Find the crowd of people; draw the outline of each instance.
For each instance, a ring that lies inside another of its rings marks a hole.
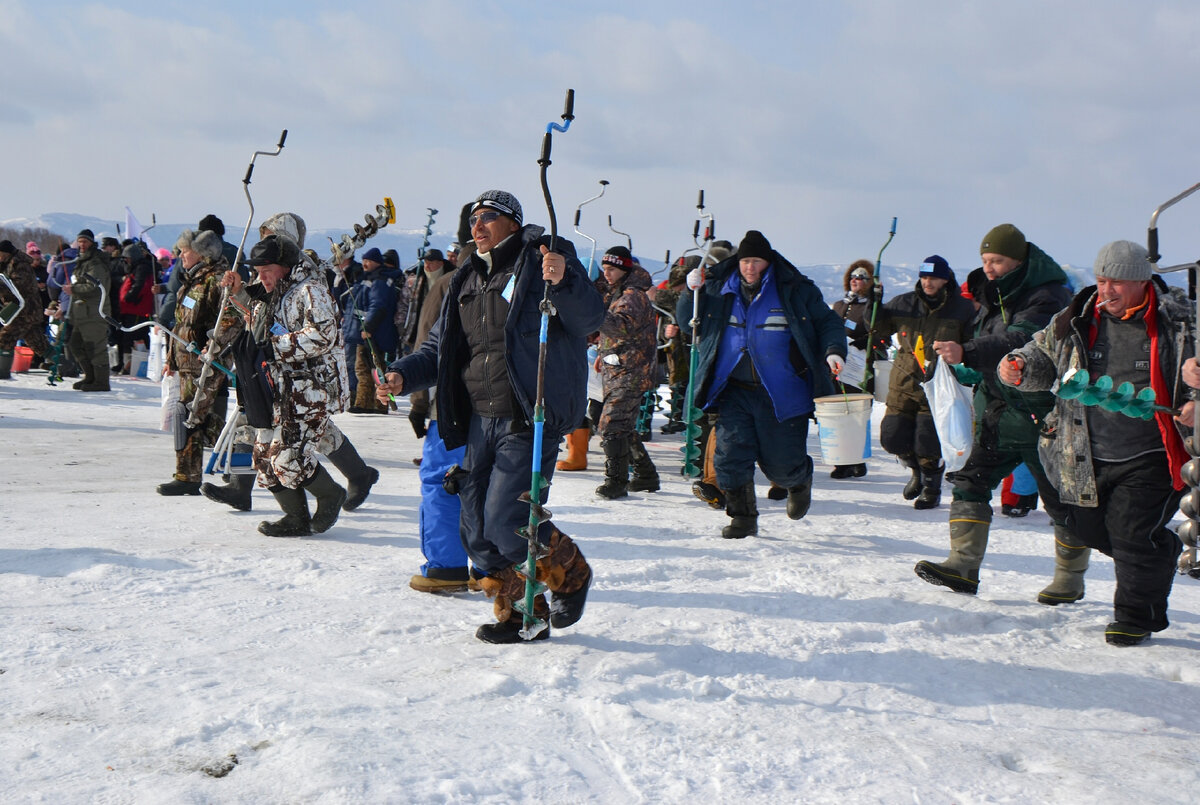
[[[1011,223],[992,228],[980,242],[980,263],[961,284],[949,263],[936,253],[923,260],[916,285],[884,301],[869,260],[852,261],[843,275],[844,298],[829,306],[818,287],[756,230],[678,260],[658,286],[626,246],[607,249],[592,277],[569,243],[528,222],[514,195],[490,189],[463,207],[457,244],[423,251],[418,265],[404,272],[397,253],[372,247],[333,266],[304,250],[305,222],[292,212],[269,217],[241,265],[214,215],[153,256],[141,241],[100,241],[86,228],[45,264],[38,244],[0,241],[0,303],[15,289],[28,303],[0,329],[0,377],[7,376],[18,341],[45,360],[79,365],[78,391],[108,392],[111,372],[128,372],[135,339],[149,336],[148,321],[170,332],[165,375],[178,389],[175,476],[157,489],[164,496],[201,496],[248,511],[254,482],[271,492],[284,516],[258,526],[268,536],[321,534],[364,502],[379,477],[330,418],[342,412],[387,415],[399,394],[411,397],[409,424],[422,440],[419,536],[426,561],[409,586],[430,594],[482,590],[492,599],[496,621],[479,626],[476,637],[495,644],[541,640],[580,621],[594,572],[577,543],[546,517],[536,522],[537,580],[547,589],[524,614],[531,505],[546,504],[553,472],[586,470],[589,439],[599,434],[605,472],[595,494],[608,502],[660,490],[661,479],[646,447],[646,416],[663,384],[670,390],[663,434],[683,433],[698,460],[695,496],[729,515],[721,537],[742,540],[758,533],[757,466],[792,520],[808,515],[815,478],[807,438],[820,399],[860,393],[886,401],[879,444],[913,473],[900,494],[920,511],[940,507],[944,481],[953,484],[946,560],[917,562],[917,577],[961,594],[978,593],[998,486],[1015,484],[1002,513],[1022,517],[1040,501],[1052,523],[1055,573],[1036,600],[1054,606],[1081,601],[1092,549],[1112,557],[1118,577],[1108,643],[1131,646],[1168,627],[1167,602],[1181,545],[1168,526],[1186,489],[1181,475],[1200,374],[1195,362],[1194,317],[1186,300],[1155,276],[1145,248],[1126,240],[1109,243],[1095,260],[1096,285],[1073,290],[1062,267]],[[940,361],[974,392],[973,442],[964,465],[947,474],[937,417],[924,390]],[[1062,380],[1080,369],[1153,392],[1161,410],[1143,419],[1054,394]],[[234,453],[249,454],[249,466],[222,485],[201,483],[202,454],[226,428],[230,386],[225,369],[237,375]],[[834,465],[830,480],[851,482],[867,474],[865,461]],[[537,502],[530,502],[530,468],[536,458],[545,482]],[[322,455],[346,478],[343,488],[323,467]],[[530,633],[529,614],[548,625]]]

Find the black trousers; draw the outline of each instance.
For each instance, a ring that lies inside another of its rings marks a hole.
[[[1068,527],[1079,540],[1113,559],[1116,573],[1116,590],[1114,598],[1114,620],[1135,625],[1153,631],[1167,629],[1167,602],[1176,572],[1176,562],[1182,547],[1177,535],[1165,526],[1175,514],[1184,491],[1173,490],[1165,451],[1157,451],[1123,462],[1093,462],[1100,505],[1094,508],[1068,506]]]

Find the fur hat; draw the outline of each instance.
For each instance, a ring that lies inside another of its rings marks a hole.
[[[272,234],[285,236],[292,239],[298,247],[303,248],[306,234],[306,225],[302,218],[293,213],[285,212],[273,215],[266,219],[259,227],[260,239]]]
[[[1012,224],[1006,223],[992,228],[983,238],[980,248],[980,254],[994,253],[1014,259],[1020,262],[1024,262],[1028,254],[1028,243],[1022,232]]]
[[[772,248],[769,242],[762,233],[756,230],[749,230],[738,246],[737,257],[739,261],[748,258],[759,258],[770,262],[773,258]]]
[[[706,266],[711,266],[721,262],[729,258],[734,252],[731,246],[727,247],[719,244],[719,241],[711,247],[708,258],[705,263]]]
[[[223,242],[221,238],[215,231],[208,230],[195,233],[191,248],[204,260],[208,262],[214,262],[222,256]]]
[[[844,273],[843,280],[843,288],[846,292],[850,290],[850,281],[852,274],[865,270],[868,275],[868,282],[866,290],[874,285],[873,265],[868,259],[858,259],[849,265]]]
[[[1094,273],[1097,278],[1131,281],[1147,281],[1151,279],[1153,272],[1147,249],[1137,243],[1125,240],[1118,240],[1104,246],[1100,251],[1094,264]]]
[[[496,190],[489,190],[479,195],[472,205],[471,210],[472,214],[481,208],[488,208],[499,212],[513,219],[518,225],[522,225],[523,219],[522,207],[516,197],[506,191]]]

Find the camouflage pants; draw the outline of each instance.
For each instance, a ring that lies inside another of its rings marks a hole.
[[[259,485],[269,488],[279,485],[294,489],[299,487],[316,472],[320,449],[328,439],[337,440],[328,433],[333,424],[329,417],[327,395],[305,383],[303,388],[281,390],[279,424],[272,428],[257,428],[253,453],[253,466],[257,470]]]
[[[218,386],[212,394],[208,396],[208,409],[203,418],[200,425],[191,431],[182,450],[177,450],[175,480],[188,482],[201,482],[203,473],[203,456],[205,447],[213,446],[224,427],[226,411],[228,406],[228,391],[224,383],[218,382],[209,386]],[[193,404],[197,396],[196,376],[180,372],[180,402],[186,405]]]
[[[376,384],[372,372],[374,366],[369,346],[364,344],[358,346],[356,353],[355,373],[357,380],[357,387],[354,405],[358,407],[381,411],[386,410],[386,406],[379,403],[375,397]]]
[[[644,392],[631,388],[619,387],[606,391],[602,412],[599,419],[597,430],[603,440],[613,437],[633,436],[644,396]]]
[[[26,346],[30,347],[36,354],[44,356],[48,353],[49,345],[44,325],[40,320],[34,325],[27,325],[19,321],[14,321],[8,326],[0,330],[0,351],[12,351],[17,344],[18,340],[24,341]]]

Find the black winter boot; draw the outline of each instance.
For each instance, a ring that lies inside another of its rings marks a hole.
[[[94,370],[91,364],[87,364],[84,368],[84,376],[79,380],[72,384],[72,388],[76,390],[83,390],[85,386],[93,384],[95,379]]]
[[[924,510],[935,508],[939,506],[942,487],[943,468],[940,466],[932,470],[926,469],[920,469],[921,489],[913,505],[915,509]]]
[[[156,491],[163,496],[192,496],[201,494],[201,484],[197,482],[184,481],[175,479],[171,481],[157,486]]]
[[[596,495],[608,499],[615,499],[627,496],[629,483],[628,476],[631,453],[629,436],[606,438],[602,444],[606,457],[605,466],[605,482],[596,489]]]
[[[14,358],[14,353],[10,350],[0,350],[0,379],[11,379],[11,369]]]
[[[811,505],[811,499],[812,483],[810,478],[809,482],[788,489],[786,511],[789,519],[796,520],[802,519],[807,513]]]
[[[910,455],[900,457],[901,462],[906,466],[910,468],[912,475],[910,479],[903,488],[902,495],[905,500],[915,500],[919,495],[922,488],[922,484],[921,471],[914,457]]]
[[[301,485],[317,500],[317,508],[311,519],[311,528],[314,533],[324,533],[336,523],[340,510],[347,498],[346,490],[336,483],[321,464],[318,464],[315,473]]]
[[[342,506],[343,511],[353,511],[362,505],[380,476],[378,470],[367,466],[347,437],[338,449],[329,454],[329,460],[347,480],[346,499]]]
[[[728,539],[740,539],[757,533],[757,518],[758,514],[754,486],[752,482],[739,488],[726,491],[726,512],[731,518],[731,523],[722,530],[722,537]]]
[[[276,499],[284,513],[284,517],[274,522],[262,521],[258,527],[259,532],[265,535],[275,537],[286,537],[309,536],[312,532],[306,496],[303,488],[291,489],[277,484],[269,490]]]
[[[635,437],[631,444],[632,478],[628,488],[635,492],[657,492],[660,488],[660,477],[640,438]]]
[[[200,492],[208,499],[225,504],[239,511],[250,511],[252,507],[251,495],[255,480],[255,476],[251,474],[234,474],[228,484],[220,485],[205,483],[201,485]]]

